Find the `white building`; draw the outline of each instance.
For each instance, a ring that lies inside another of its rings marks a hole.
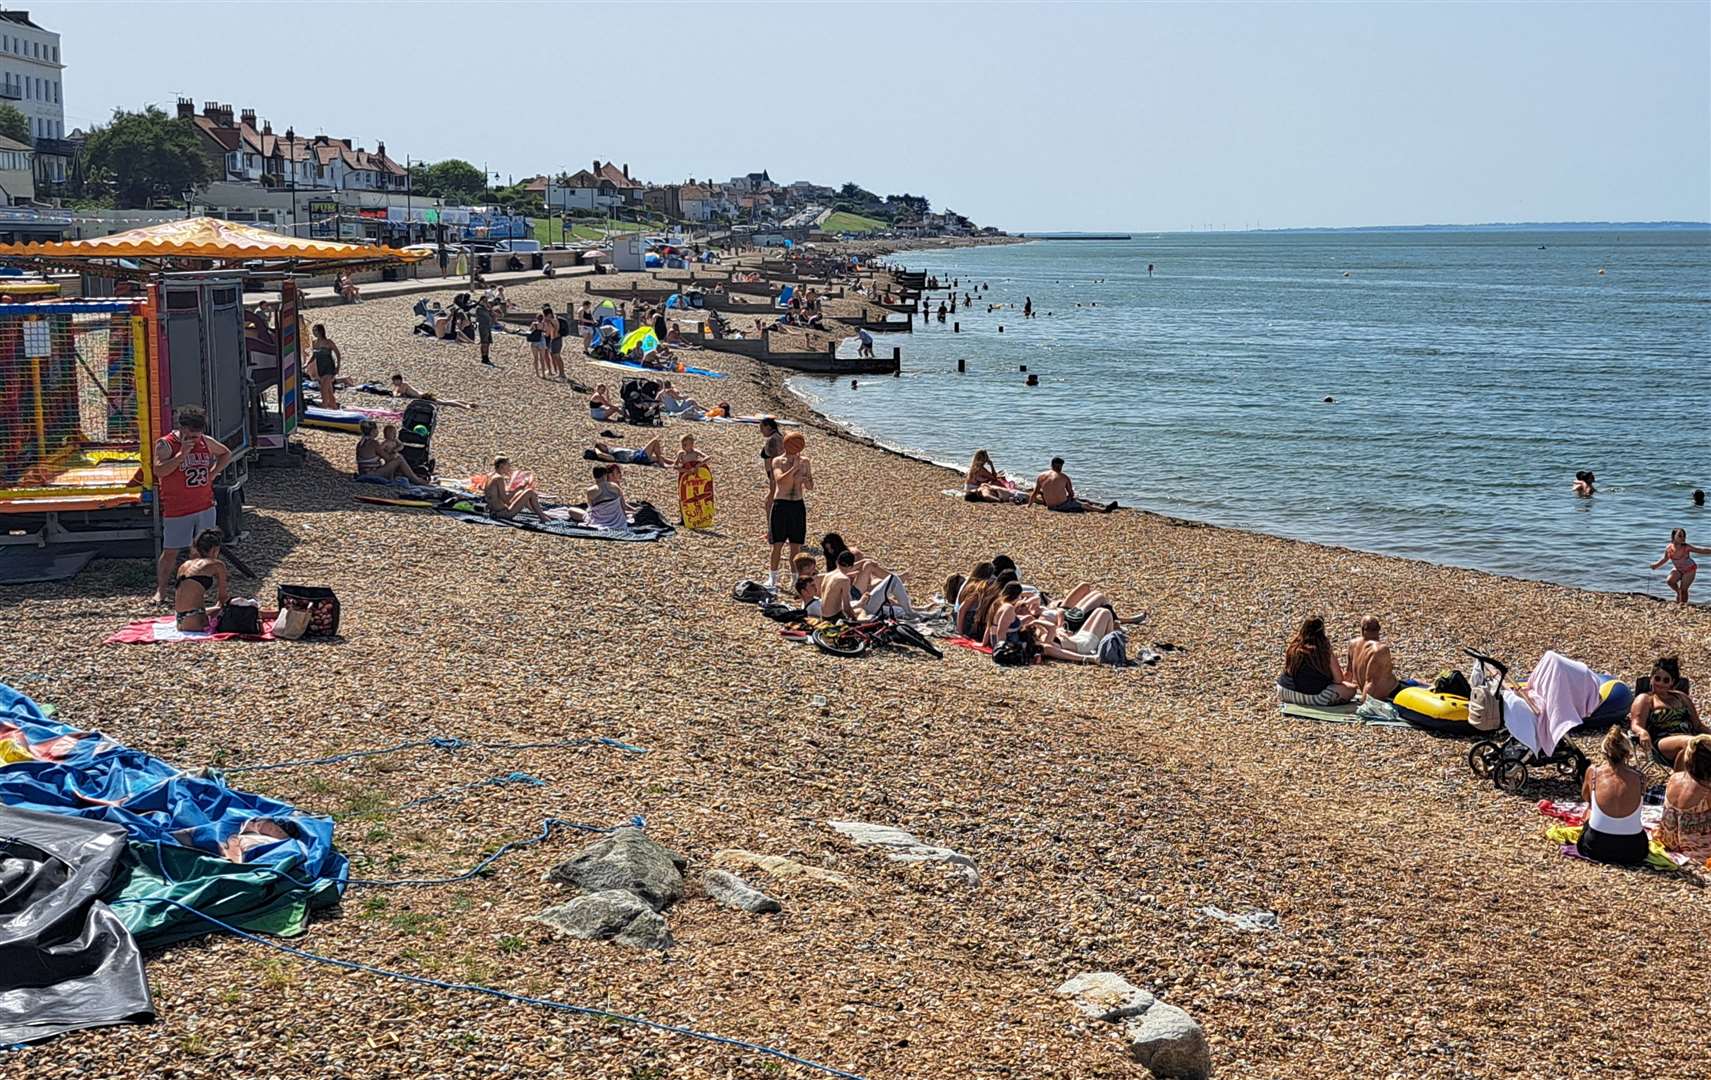
[[[0,10],[0,100],[17,108],[29,122],[32,141],[65,139],[61,78],[63,69],[60,52],[60,35],[36,25],[25,11]],[[67,162],[64,156],[40,153],[38,167],[46,181],[59,182],[65,179]]]

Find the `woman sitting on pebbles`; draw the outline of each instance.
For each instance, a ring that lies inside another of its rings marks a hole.
[[[792,561],[795,593],[798,601],[808,616],[819,617],[822,610],[820,595],[823,583],[815,558],[810,554],[799,552]]]
[[[603,422],[620,415],[622,410],[611,400],[608,384],[597,384],[589,400],[589,410],[591,419],[596,421]]]
[[[202,531],[194,540],[190,557],[177,568],[173,599],[176,628],[181,631],[207,631],[213,622],[213,615],[230,600],[227,568],[219,556],[224,534],[218,528]],[[216,606],[209,606],[210,597],[218,601]]]
[[[1009,484],[996,469],[986,449],[976,449],[965,476],[965,500],[971,502],[1012,503],[1023,503],[1027,501],[1027,493],[1019,491]]]
[[[1353,699],[1356,688],[1345,679],[1328,639],[1322,617],[1314,616],[1305,619],[1286,649],[1285,671],[1277,680],[1280,703],[1287,704],[1325,706],[1343,703]]]
[[[1627,732],[1615,726],[1607,732],[1601,744],[1603,762],[1589,769],[1583,781],[1582,796],[1589,804],[1588,817],[1577,843],[1577,850],[1585,858],[1604,863],[1632,866],[1644,863],[1649,855],[1649,840],[1641,824],[1641,805],[1646,785],[1645,776],[1630,764],[1635,747]]]
[[[1694,737],[1709,733],[1692,700],[1680,686],[1682,681],[1677,657],[1659,657],[1653,666],[1647,692],[1637,695],[1630,711],[1629,726],[1640,745],[1655,754],[1665,763],[1673,763]]]
[[[975,566],[966,580],[961,584],[956,597],[953,622],[956,633],[965,638],[979,640],[989,617],[991,605],[998,595],[993,563],[983,561]]]
[[[1657,834],[1658,840],[1669,850],[1691,855],[1701,859],[1711,855],[1711,735],[1694,736],[1676,759],[1675,768],[1665,789],[1663,816]]]
[[[388,481],[402,477],[412,483],[422,483],[422,479],[396,450],[389,452],[378,435],[380,429],[374,420],[362,420],[359,426],[361,437],[355,447],[356,475],[377,477]]]

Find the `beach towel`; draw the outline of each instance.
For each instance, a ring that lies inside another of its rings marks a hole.
[[[961,635],[953,635],[944,639],[946,644],[991,656],[991,648],[979,642]]]
[[[716,417],[703,415],[694,419],[717,424],[758,424],[767,419],[771,419],[781,427],[792,427],[801,426],[798,421],[773,417],[761,414],[755,414],[731,417]]]
[[[726,374],[699,367],[686,366],[679,370],[672,367],[650,367],[640,363],[612,360],[587,360],[592,365],[627,371],[642,371],[660,375],[690,375],[713,378],[723,378]]]
[[[103,644],[152,644],[240,640],[249,641],[273,641],[272,623],[277,614],[277,610],[263,610],[260,614],[262,630],[261,635],[243,635],[213,631],[182,631],[177,629],[174,616],[169,615],[137,620],[127,625],[105,639]]]
[[[442,507],[439,512],[444,516],[467,523],[511,528],[563,537],[622,542],[653,542],[674,534],[675,530],[671,526],[648,527],[630,527],[622,530],[593,528],[566,520],[553,519],[543,522],[531,517],[503,519],[470,510]]]
[[[1288,704],[1283,705],[1281,710],[1284,716],[1330,723],[1359,724],[1368,726],[1405,728],[1409,726],[1405,721],[1372,719],[1359,715],[1353,703],[1334,706],[1319,706]]]
[[[1562,855],[1584,860],[1577,846],[1589,808],[1585,802],[1566,800],[1541,800],[1537,807],[1541,814],[1557,822],[1547,827],[1546,834],[1549,839],[1562,845]],[[1643,803],[1641,809],[1641,822],[1650,842],[1650,851],[1645,866],[1652,869],[1673,871],[1693,868],[1693,860],[1686,855],[1669,851],[1656,838],[1656,831],[1662,820],[1663,808],[1660,804]]]
[[[1564,735],[1594,713],[1602,703],[1600,690],[1604,680],[1588,667],[1553,651],[1547,651],[1527,679],[1524,702],[1517,702],[1507,690],[1505,696],[1505,724],[1516,739],[1541,756],[1549,756]]]

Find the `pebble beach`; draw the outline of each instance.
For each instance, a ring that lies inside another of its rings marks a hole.
[[[1008,667],[952,647],[942,660],[896,650],[845,661],[790,642],[730,589],[766,571],[757,429],[677,420],[652,431],[590,420],[584,394],[537,378],[521,335],[499,334],[487,369],[472,346],[411,336],[413,296],[310,311],[344,351],[343,376],[383,383],[391,374],[479,409],[443,409],[432,445],[442,476],[470,477],[507,453],[549,493],[576,498],[589,481],[585,446],[694,436],[715,474],[717,526],[651,544],[592,542],[461,523],[431,512],[358,503],[350,435],[306,430],[304,466],[256,473],[239,553],[259,576],[233,585],[269,605],[279,583],[330,585],[344,605],[340,641],[104,647],[106,635],[152,610],[150,564],[97,561],[73,581],[8,593],[0,610],[0,662],[10,683],[78,724],[193,769],[304,759],[442,735],[477,742],[621,741],[534,749],[431,749],[233,778],[235,783],[333,817],[354,872],[391,877],[449,877],[551,818],[612,826],[642,815],[649,835],[687,860],[688,894],[665,914],[675,946],[648,951],[560,937],[532,917],[571,896],[545,875],[595,838],[561,831],[468,881],[440,888],[354,889],[290,946],[446,983],[475,984],[740,1039],[862,1077],[1147,1077],[1112,1026],[1084,1016],[1055,991],[1076,974],[1110,970],[1189,1013],[1203,1026],[1218,1077],[1703,1077],[1707,1053],[1677,1022],[1704,1018],[1711,897],[1693,876],[1617,870],[1563,857],[1535,803],[1470,774],[1466,743],[1406,730],[1322,724],[1280,716],[1273,687],[1286,639],[1305,615],[1321,613],[1339,642],[1369,613],[1382,620],[1404,674],[1431,677],[1477,647],[1524,669],[1550,648],[1632,680],[1660,654],[1679,654],[1684,673],[1711,678],[1711,613],[1140,514],[1066,515],[945,497],[961,477],[847,434],[784,389],[788,373],[730,354],[685,350],[684,359],[727,377],[671,376],[689,397],[799,420],[815,475],[808,533],[833,531],[905,576],[918,599],[998,551],[1053,594],[1086,580],[1150,618],[1131,641],[1175,645],[1151,668]],[[745,1047],[351,972],[215,934],[150,956],[156,1023],[88,1031],[0,1058],[0,1076],[810,1077],[826,1073]],[[889,824],[970,859],[978,879],[855,845],[828,821]],[[780,901],[778,914],[737,913],[701,895],[703,873],[722,866]],[[514,310],[580,304],[585,283],[624,284],[624,276],[543,281],[507,288]],[[676,515],[676,472],[626,466],[626,492]],[[623,373],[587,364],[570,345],[565,369],[579,383],[618,385]],[[1260,930],[1237,926],[1206,911],[1275,914]],[[404,802],[456,788],[456,795],[398,811]],[[515,772],[539,781],[472,786]]]

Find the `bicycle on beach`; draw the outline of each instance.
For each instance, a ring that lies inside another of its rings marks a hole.
[[[926,635],[912,625],[887,618],[882,618],[859,622],[830,622],[814,629],[808,635],[810,641],[822,651],[835,656],[850,658],[862,656],[873,649],[910,647],[919,649],[938,659],[942,659],[943,654]]]

